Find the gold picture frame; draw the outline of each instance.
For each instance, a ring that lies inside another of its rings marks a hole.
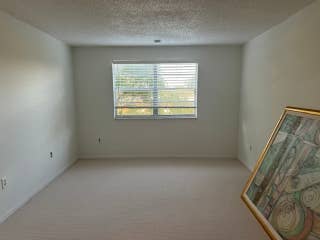
[[[246,184],[241,196],[242,199],[255,217],[272,240],[313,240],[320,239],[320,111],[309,109],[293,107],[286,107],[275,127],[266,145],[261,154],[253,171]]]

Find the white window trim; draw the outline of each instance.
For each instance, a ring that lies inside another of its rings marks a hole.
[[[121,116],[116,114],[116,111],[117,107],[115,107],[116,103],[116,101],[114,92],[115,80],[114,73],[112,70],[113,92],[113,111],[114,119],[117,120],[129,120],[127,119],[136,120],[167,120],[184,119],[188,119],[197,120],[198,116],[198,95],[199,91],[198,84],[198,77],[199,79],[198,72],[198,63],[194,61],[184,61],[186,60],[178,61],[146,61],[124,60],[114,60],[113,59],[112,64],[156,64],[177,63],[190,63],[195,64],[197,65],[196,72],[196,86],[195,90],[197,91],[196,96],[196,102],[195,100],[196,106],[194,107],[189,107],[195,109],[195,114],[177,115],[154,115],[156,114],[150,115],[131,115]],[[148,107],[144,107],[142,108],[146,108]],[[185,107],[181,107],[179,108],[183,108]]]

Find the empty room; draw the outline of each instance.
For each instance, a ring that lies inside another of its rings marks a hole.
[[[320,0],[0,0],[0,240],[243,240],[320,240]]]

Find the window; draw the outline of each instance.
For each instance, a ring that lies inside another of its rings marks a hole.
[[[120,62],[114,62],[112,66],[113,72],[114,113],[115,119],[127,119],[131,118],[144,119],[183,118],[197,118],[197,83],[198,67],[197,63],[158,63],[124,62]]]

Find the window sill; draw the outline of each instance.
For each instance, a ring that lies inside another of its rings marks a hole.
[[[115,116],[114,119],[117,120],[168,120],[185,119],[190,119],[197,120],[197,116],[193,115],[192,116],[184,115],[176,116],[176,115],[174,116]]]

